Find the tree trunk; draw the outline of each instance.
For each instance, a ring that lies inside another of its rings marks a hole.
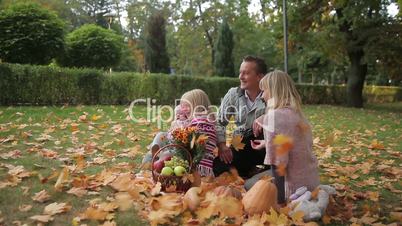
[[[359,50],[348,53],[351,64],[349,68],[347,83],[347,106],[351,107],[362,108],[363,106],[363,95],[362,95],[364,84],[365,79],[367,72],[367,64],[362,62],[364,55],[364,50]]]

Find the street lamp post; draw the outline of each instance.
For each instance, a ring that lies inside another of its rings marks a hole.
[[[287,20],[287,11],[286,0],[283,0],[283,25],[284,43],[284,69],[287,74],[288,72],[288,41]]]
[[[115,16],[113,13],[107,13],[105,14],[104,15],[104,16],[107,20],[108,24],[108,28],[110,31],[111,27],[111,23],[112,23]]]
[[[104,16],[107,20],[108,24],[108,29],[111,30],[111,25],[115,16],[113,13],[108,13],[104,14]],[[109,71],[109,73],[112,73],[112,69],[110,66]]]

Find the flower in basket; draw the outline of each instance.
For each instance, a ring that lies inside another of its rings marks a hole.
[[[205,147],[208,140],[208,136],[199,132],[197,128],[198,127],[192,126],[194,127],[190,127],[178,128],[173,131],[172,132],[173,143],[175,143],[184,147],[189,151],[193,160],[193,164],[196,165],[201,161],[204,156],[205,151]],[[186,153],[181,152],[180,150],[177,154],[181,156],[182,157],[186,158]]]

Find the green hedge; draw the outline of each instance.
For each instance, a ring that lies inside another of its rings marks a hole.
[[[128,104],[135,99],[144,98],[156,99],[158,104],[172,104],[174,100],[179,98],[186,91],[196,88],[206,90],[213,104],[218,104],[229,88],[239,85],[238,78],[176,76],[161,74],[121,73],[105,73],[100,70],[51,67],[47,66],[35,66],[14,64],[0,63],[0,105],[7,105],[23,104],[38,105],[83,104]],[[305,104],[345,104],[345,86],[304,85],[296,85]],[[370,86],[364,88],[364,96],[368,102],[393,102],[402,100],[402,87],[376,87]]]

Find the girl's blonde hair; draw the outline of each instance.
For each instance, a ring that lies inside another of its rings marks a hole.
[[[193,116],[199,114],[209,114],[210,112],[210,106],[211,104],[207,94],[202,90],[200,89],[194,89],[187,92],[182,95],[181,100],[189,104],[191,108],[191,116]]]
[[[261,90],[268,93],[270,99],[267,104],[267,109],[274,109],[286,107],[290,107],[300,114],[302,114],[301,107],[301,98],[299,94],[291,77],[286,73],[282,71],[278,70],[273,70],[275,71],[270,72],[265,76],[261,80],[259,85]]]

